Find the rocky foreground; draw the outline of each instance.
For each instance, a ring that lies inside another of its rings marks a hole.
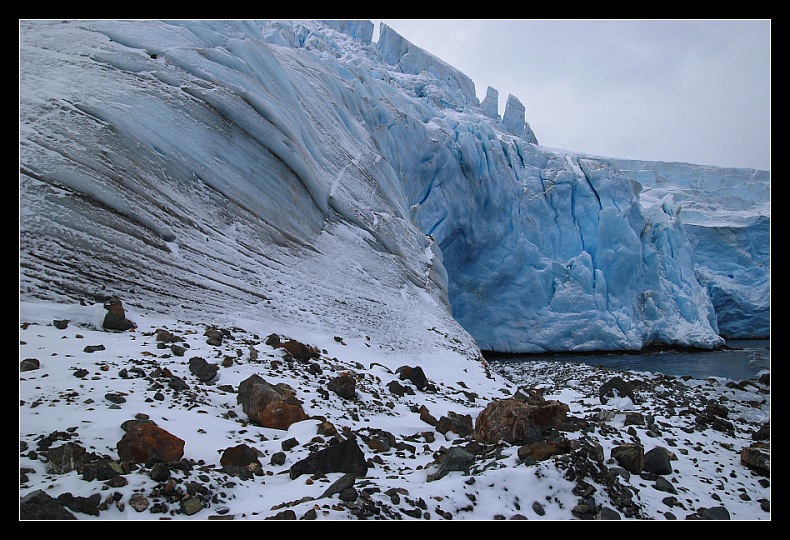
[[[147,519],[450,520],[469,519],[770,519],[770,382],[768,374],[749,381],[701,380],[610,371],[578,364],[493,362],[485,367],[500,395],[481,395],[469,389],[468,381],[442,381],[415,362],[398,366],[348,361],[292,336],[178,321],[166,327],[144,328],[126,324],[121,313],[117,328],[97,328],[57,319],[48,324],[20,322],[20,520]],[[54,336],[62,339],[57,349],[42,346]],[[201,437],[199,446],[180,433]]]

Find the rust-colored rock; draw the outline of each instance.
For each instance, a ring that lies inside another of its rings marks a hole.
[[[530,404],[518,399],[510,398],[495,401],[491,403],[481,412],[476,421],[474,431],[474,436],[477,441],[487,444],[494,444],[500,441],[504,441],[513,444],[526,444],[532,442],[538,442],[541,438],[541,430],[548,428],[561,428],[566,424],[569,407],[565,404],[558,401],[549,400],[539,405]]]
[[[276,349],[280,348],[284,349],[289,357],[296,360],[305,362],[314,359],[320,358],[321,352],[317,347],[310,345],[291,339],[282,342],[280,338],[277,334],[272,334],[267,337],[265,343]]]
[[[121,460],[131,462],[145,464],[157,459],[165,462],[178,461],[183,457],[185,441],[175,436],[153,423],[139,423],[129,428],[122,438],[117,444],[118,454]]]
[[[302,408],[301,404],[293,398],[293,402],[282,400],[271,404],[258,412],[253,416],[249,418],[261,426],[276,429],[286,430],[294,423],[306,420],[309,418]]]
[[[255,449],[246,444],[242,443],[242,444],[232,447],[227,448],[224,450],[219,463],[223,466],[238,466],[245,467],[251,464],[256,464],[260,466],[259,456]]]
[[[567,442],[535,442],[519,447],[517,454],[520,460],[524,460],[528,457],[540,461],[547,459],[554,455],[570,453],[570,444]]]
[[[541,428],[551,428],[560,429],[567,423],[567,414],[570,409],[568,405],[559,401],[553,400],[547,400],[539,405],[527,405],[530,407],[529,412],[529,417],[534,424]]]
[[[252,375],[240,383],[237,398],[237,403],[241,404],[244,412],[252,422],[262,426],[277,429],[287,430],[293,423],[303,421],[309,418],[302,408],[301,402],[297,399],[295,390],[284,382],[273,386],[258,375]]]

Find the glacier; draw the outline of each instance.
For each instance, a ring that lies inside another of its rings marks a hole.
[[[392,349],[452,347],[474,358],[483,350],[520,353],[637,350],[656,345],[716,348],[727,338],[770,336],[770,183],[769,172],[607,158],[539,146],[520,99],[508,95],[504,115],[498,116],[498,92],[490,87],[482,104],[470,78],[383,25],[375,43],[371,21],[96,21],[20,21],[20,300],[98,301],[115,294],[134,307],[188,317],[207,313],[311,324],[348,335],[371,336]]]

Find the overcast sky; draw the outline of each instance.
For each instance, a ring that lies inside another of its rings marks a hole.
[[[770,170],[770,20],[487,20],[375,19],[374,41],[378,39],[379,22],[384,22],[405,38],[463,72],[474,81],[479,100],[484,98],[488,85],[498,90],[501,115],[509,93],[517,97],[526,108],[526,118],[542,146],[611,157],[751,168]]]

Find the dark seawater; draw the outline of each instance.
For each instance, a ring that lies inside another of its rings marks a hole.
[[[770,371],[770,340],[729,340],[726,344],[729,349],[710,351],[671,350],[658,352],[645,352],[637,354],[608,353],[604,354],[570,354],[509,356],[492,355],[485,358],[491,362],[523,362],[538,361],[573,362],[622,371],[647,372],[676,376],[688,376],[699,379],[714,377],[731,379],[736,381],[756,378],[763,372]]]

